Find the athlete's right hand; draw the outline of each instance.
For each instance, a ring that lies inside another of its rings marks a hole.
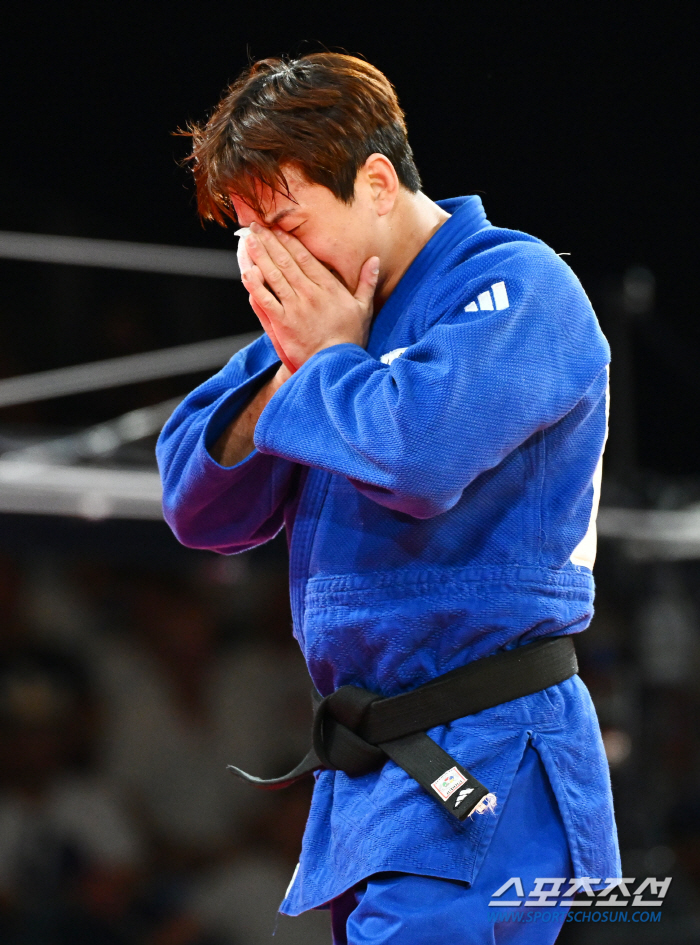
[[[287,376],[290,376],[296,369],[285,353],[274,330],[274,328],[266,312],[255,300],[252,295],[249,295],[249,301],[264,330],[270,339],[277,354],[287,372]]]

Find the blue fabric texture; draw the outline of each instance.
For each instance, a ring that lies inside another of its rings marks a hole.
[[[479,875],[472,885],[439,878],[399,873],[376,874],[330,903],[334,945],[443,945],[448,942],[476,945],[548,945],[555,941],[569,910],[559,906],[538,909],[524,906],[519,909],[488,906],[495,892],[513,877],[519,877],[527,901],[538,877],[571,879],[572,870],[565,828],[543,766],[535,749],[528,744]],[[511,921],[494,921],[508,917]]]
[[[608,347],[584,292],[570,268],[546,245],[529,235],[490,226],[477,196],[440,202],[452,215],[421,251],[375,319],[367,350],[347,343],[318,352],[274,395],[257,423],[254,453],[231,469],[216,464],[208,449],[279,363],[268,337],[261,337],[183,401],[163,430],[158,447],[166,519],[182,543],[231,555],[267,541],[285,526],[290,542],[290,585],[295,632],[317,689],[324,695],[347,683],[387,695],[403,692],[470,661],[543,637],[584,631],[592,617],[594,586],[591,569],[571,559],[589,529],[594,505],[593,479],[605,441]],[[459,823],[439,808],[404,772],[390,761],[379,771],[357,778],[325,771],[317,779],[297,877],[282,908],[292,915],[329,901],[376,871],[397,871],[475,882],[499,814]],[[608,772],[595,713],[587,691],[577,676],[561,685],[433,730],[430,735],[496,793],[502,811],[528,736],[538,746],[565,824],[576,876],[619,876],[619,859]]]

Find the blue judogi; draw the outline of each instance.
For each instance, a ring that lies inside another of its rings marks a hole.
[[[290,537],[290,583],[295,632],[316,687],[324,695],[348,683],[386,695],[404,692],[475,659],[543,637],[585,630],[592,616],[596,493],[606,429],[608,347],[580,284],[566,264],[542,242],[525,234],[490,226],[477,196],[440,202],[452,215],[420,252],[373,323],[367,350],[347,343],[317,352],[274,396],[257,422],[255,452],[233,468],[222,468],[208,450],[279,361],[266,335],[245,349],[179,406],[162,433],[157,453],[163,478],[165,517],[183,544],[231,554],[265,542],[285,526]],[[619,876],[619,858],[607,767],[591,697],[577,676],[563,684],[430,731],[431,736],[498,796],[498,812],[457,823],[393,762],[360,778],[325,770],[317,779],[298,874],[281,909],[292,915],[327,902],[374,873],[396,871],[474,883],[528,743],[535,747],[547,771],[568,840],[575,876]]]

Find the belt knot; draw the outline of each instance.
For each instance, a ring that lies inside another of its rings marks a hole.
[[[315,705],[313,729],[313,745],[320,761],[329,769],[342,770],[352,776],[359,776],[379,768],[386,761],[386,753],[380,748],[371,744],[360,735],[364,716],[368,706],[381,697],[360,687],[344,685]]]

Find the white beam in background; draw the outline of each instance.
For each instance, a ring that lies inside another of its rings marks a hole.
[[[700,503],[678,510],[657,510],[605,507],[600,509],[597,524],[599,537],[625,541],[629,555],[639,560],[687,560],[700,558]]]
[[[113,518],[136,520],[162,520],[161,486],[158,472],[60,466],[44,463],[0,459],[0,512],[67,516],[98,520]]]
[[[191,373],[196,371],[222,367],[233,354],[260,336],[259,331],[148,352],[0,380],[0,407],[38,401],[66,395],[110,388],[137,382]]]
[[[182,400],[179,396],[154,405],[135,409],[112,420],[101,423],[75,433],[47,439],[32,445],[6,451],[2,456],[2,463],[10,460],[14,462],[47,463],[62,466],[69,466],[85,460],[103,459],[111,457],[120,447],[159,433],[165,423]]]
[[[146,244],[100,239],[0,231],[0,258],[36,262],[73,265],[233,280],[241,278],[235,251],[154,244]]]
[[[700,544],[700,505],[693,505],[680,510],[648,510],[608,507],[600,509],[598,521],[598,532],[601,537],[622,537],[630,540],[672,542],[692,542]]]

